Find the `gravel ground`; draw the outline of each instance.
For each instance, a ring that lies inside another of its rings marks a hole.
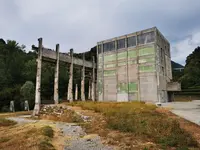
[[[57,129],[59,129],[62,135],[63,136],[65,137],[64,150],[110,150],[115,149],[112,147],[103,145],[99,136],[95,134],[87,135],[80,126],[77,125],[73,123],[55,122],[51,121],[39,120],[34,120],[26,119],[26,116],[20,116],[16,117],[8,117],[8,119],[18,122],[18,124],[31,123],[35,123],[40,122],[47,125],[55,125]]]

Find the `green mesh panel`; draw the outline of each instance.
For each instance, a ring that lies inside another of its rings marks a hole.
[[[134,58],[137,57],[137,52],[135,51],[128,51],[128,59]]]
[[[155,62],[155,57],[154,56],[150,58],[141,58],[139,59],[139,63],[146,63],[151,62]]]
[[[148,66],[140,65],[139,67],[139,71],[142,72],[151,72],[155,71],[155,66],[154,65]]]
[[[104,70],[104,76],[112,76],[116,75],[116,71],[114,70]]]
[[[126,59],[127,55],[127,52],[122,52],[117,54],[118,56],[118,60],[121,59]]]
[[[116,64],[108,64],[104,65],[104,68],[111,68],[116,67]]]
[[[137,64],[137,60],[129,60],[128,63],[129,65],[136,64]]]
[[[103,90],[102,89],[102,80],[100,78],[98,81],[98,93],[101,94]]]
[[[136,92],[138,90],[137,87],[137,83],[133,82],[131,82],[128,84],[129,92]]]
[[[122,66],[126,65],[126,62],[120,62],[119,61],[118,66]]]
[[[128,93],[128,87],[126,83],[119,83],[118,86],[118,93]]]
[[[149,55],[154,54],[155,54],[155,50],[154,47],[145,47],[147,48],[143,48],[139,49],[139,56]]]
[[[104,63],[109,61],[113,61],[116,60],[116,54],[111,54],[113,55],[104,55]]]

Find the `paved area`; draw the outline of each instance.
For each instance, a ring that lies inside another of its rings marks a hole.
[[[163,103],[162,105],[163,107],[167,107],[172,108],[171,112],[183,118],[199,125],[200,125],[200,100],[193,100],[195,101],[187,102],[179,102]]]

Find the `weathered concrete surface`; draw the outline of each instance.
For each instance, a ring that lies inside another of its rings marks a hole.
[[[83,52],[83,62],[82,73],[81,86],[81,100],[84,101],[85,101],[85,55]]]
[[[181,91],[181,84],[177,82],[171,82],[167,83],[167,91]]]
[[[179,102],[163,103],[162,105],[163,107],[167,107],[172,108],[171,112],[179,116],[196,124],[200,125],[200,100],[193,100],[195,101],[187,102]]]
[[[54,84],[54,103],[57,104],[58,104],[59,96],[58,88],[59,80],[59,44],[57,44],[56,47],[56,65],[55,69]]]
[[[68,97],[67,97],[70,102],[73,102],[73,49],[70,49],[71,64],[70,67],[70,74],[68,86]]]
[[[45,48],[43,47],[42,59],[48,60],[51,61],[52,59],[53,63],[56,59],[56,51],[50,50],[52,49]],[[60,61],[68,63],[71,63],[71,57],[66,53],[59,53],[59,55]],[[83,60],[78,58],[74,58],[74,65],[82,66],[83,62]],[[85,61],[85,67],[90,68],[94,67],[93,66],[92,62],[88,61]],[[33,45],[32,48],[34,50],[38,50],[38,47],[37,47]],[[96,66],[95,67],[96,69]]]
[[[37,62],[37,70],[36,81],[35,96],[35,104],[33,114],[33,116],[38,115],[40,110],[41,100],[41,92],[40,94],[41,88],[40,90],[41,86],[41,77],[42,61],[42,38],[40,38],[39,40],[38,38],[39,44],[38,46],[39,48]]]

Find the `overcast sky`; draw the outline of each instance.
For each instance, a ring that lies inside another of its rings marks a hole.
[[[30,50],[32,44],[37,45],[37,39],[43,36],[44,46],[54,49],[56,44],[59,43],[62,52],[68,52],[70,48],[74,48],[74,52],[81,52],[90,50],[91,47],[95,46],[98,41],[134,32],[140,30],[156,26],[171,43],[172,60],[185,65],[186,56],[192,52],[196,47],[200,45],[200,0],[0,0],[0,37],[4,38],[4,40],[11,39],[27,46],[27,50]]]

